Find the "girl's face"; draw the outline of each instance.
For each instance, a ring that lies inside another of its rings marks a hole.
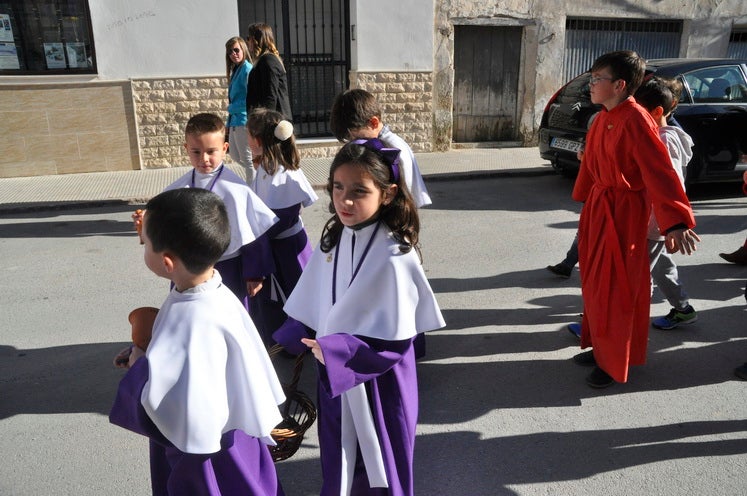
[[[237,41],[233,46],[228,49],[228,54],[231,61],[236,65],[240,63],[244,60],[244,54],[241,47]]]
[[[261,157],[263,154],[263,148],[261,138],[255,137],[250,133],[248,133],[248,144],[252,154],[253,158]],[[258,165],[255,162],[255,169]]]
[[[375,183],[372,176],[362,166],[352,163],[340,165],[333,173],[333,202],[336,213],[344,226],[351,227],[366,222],[376,217],[382,204],[388,204],[396,191],[396,185],[391,185],[387,191],[382,191]]]

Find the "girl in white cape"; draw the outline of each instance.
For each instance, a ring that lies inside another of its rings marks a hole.
[[[274,271],[266,278],[262,288],[250,301],[252,318],[267,346],[272,344],[271,334],[283,324],[287,317],[283,310],[287,296],[291,293],[312,253],[312,249],[301,216],[302,209],[311,206],[318,198],[300,167],[300,159],[293,132],[293,125],[277,112],[259,107],[249,114],[247,122],[248,140],[253,158],[253,166],[257,170],[250,187],[279,220],[266,232],[274,265]]]
[[[319,361],[318,422],[323,478],[322,495],[372,494],[413,495],[413,457],[418,408],[416,367],[412,343],[418,333],[443,327],[444,321],[422,267],[418,249],[419,222],[417,209],[403,181],[398,162],[399,150],[386,147],[377,139],[352,141],[340,150],[332,163],[327,190],[331,197],[330,210],[335,214],[326,224],[321,240],[284,308],[291,319],[273,335],[291,353],[301,353],[308,347]]]

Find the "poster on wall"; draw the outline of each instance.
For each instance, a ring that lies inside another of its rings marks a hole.
[[[66,44],[66,48],[68,63],[69,68],[84,68],[88,66],[88,63],[86,54],[85,43],[81,42],[70,42]]]
[[[5,69],[20,69],[19,59],[18,58],[16,45],[13,43],[4,43],[0,42],[0,70]]]
[[[48,69],[66,68],[65,56],[63,48],[63,43],[56,42],[54,43],[44,43],[44,51]]]
[[[14,40],[13,33],[10,21],[10,16],[6,14],[0,14],[0,42],[13,42]]]

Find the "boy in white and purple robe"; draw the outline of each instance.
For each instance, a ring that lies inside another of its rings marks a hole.
[[[230,242],[229,224],[223,203],[215,194],[196,188],[166,191],[149,201],[143,221],[146,266],[157,275],[172,280],[173,287],[157,315],[146,351],[135,345],[119,354],[115,362],[129,369],[120,383],[110,415],[110,422],[149,438],[152,494],[157,495],[183,495],[187,494],[276,496],[283,494],[268,445],[275,445],[270,432],[282,419],[278,407],[285,398],[269,357],[249,316],[239,301],[223,282],[213,265]]]
[[[228,286],[249,311],[249,298],[261,289],[264,279],[274,272],[275,268],[267,231],[279,220],[274,214],[251,189],[245,181],[224,165],[227,146],[223,121],[214,114],[204,113],[191,117],[185,129],[185,146],[193,169],[165,188],[165,191],[181,188],[200,188],[216,193],[225,203],[231,227],[231,244],[216,265],[223,278],[223,283]]]

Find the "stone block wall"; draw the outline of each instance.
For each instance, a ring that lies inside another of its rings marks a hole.
[[[350,87],[364,89],[372,93],[378,100],[382,108],[384,123],[388,124],[394,132],[404,139],[415,152],[428,152],[433,151],[433,74],[429,72],[408,72],[404,73],[386,72],[350,72]]]
[[[200,78],[146,79],[132,81],[132,88],[138,131],[142,168],[163,168],[189,165],[189,160],[184,148],[184,129],[189,118],[196,113],[207,112],[215,113],[225,120],[227,100],[227,87],[225,77]]]
[[[200,112],[213,112],[225,119],[227,95],[225,78],[219,77],[203,78],[153,79],[131,81],[137,124],[142,168],[157,168],[190,165],[183,147],[184,139],[183,130],[190,116]],[[432,107],[432,73],[365,73],[351,73],[351,88],[362,88],[374,94],[381,104],[385,122],[417,152],[432,151],[432,132],[433,128]],[[341,145],[335,141],[317,141],[310,143],[298,142],[302,158],[329,157],[334,155]]]

